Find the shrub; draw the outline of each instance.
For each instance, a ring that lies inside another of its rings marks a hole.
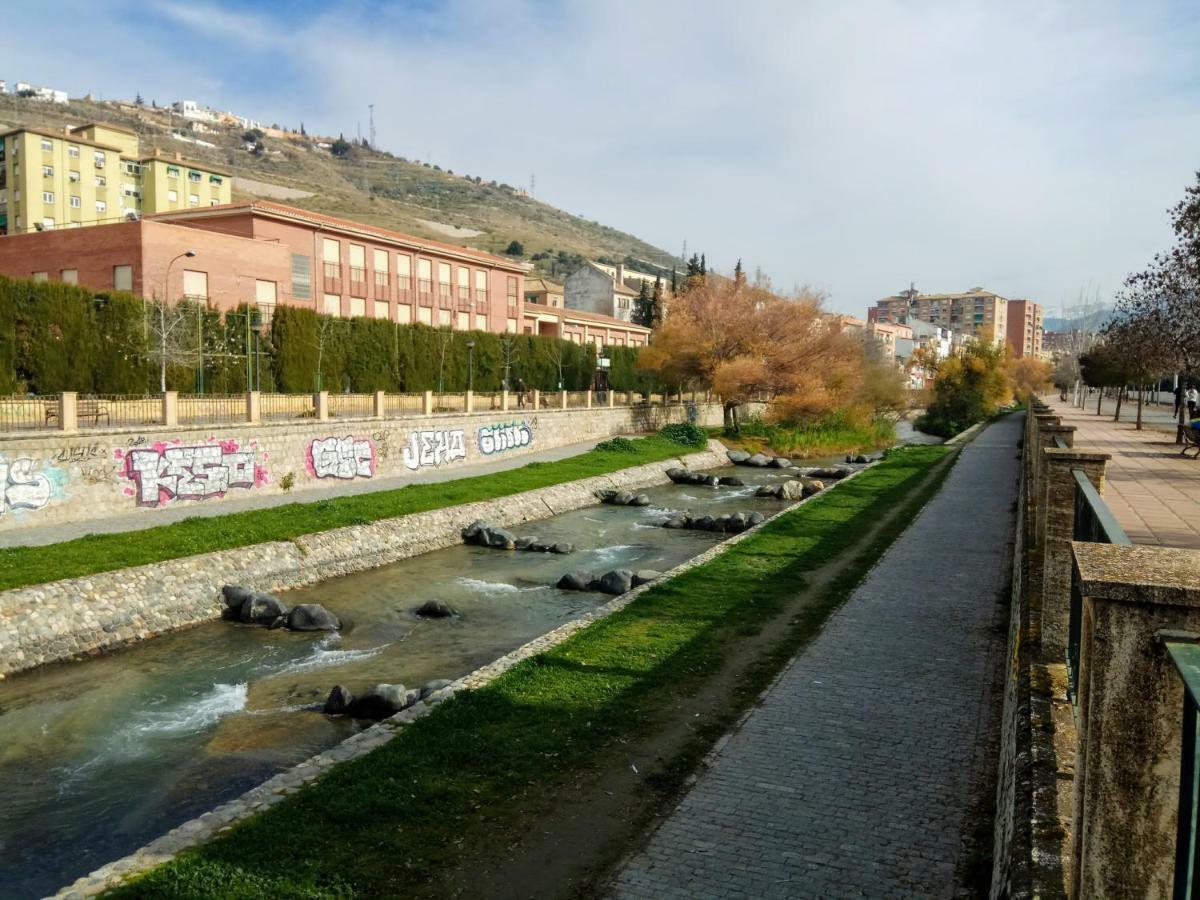
[[[691,447],[703,447],[707,441],[707,432],[703,429],[689,423],[675,423],[664,426],[660,431],[661,436],[672,442]]]
[[[634,441],[623,437],[615,437],[599,443],[593,448],[597,451],[606,452],[631,453],[638,453],[637,447]]]

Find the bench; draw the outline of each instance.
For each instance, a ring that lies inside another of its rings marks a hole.
[[[109,411],[98,399],[78,399],[76,403],[76,422],[81,422],[90,420],[94,426],[99,426],[100,418],[104,419],[106,425],[110,423]],[[45,420],[48,425],[51,420],[60,418],[59,400],[48,400],[45,405]]]
[[[1183,446],[1180,452],[1180,456],[1186,456],[1188,449],[1194,449],[1196,452],[1192,459],[1200,458],[1200,432],[1194,426],[1190,427],[1184,426],[1179,429]]]

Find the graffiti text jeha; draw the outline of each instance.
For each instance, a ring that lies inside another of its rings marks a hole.
[[[525,421],[485,426],[477,430],[477,444],[480,451],[486,455],[525,447],[531,444],[533,440],[533,429],[530,423]]]
[[[195,446],[157,445],[151,448],[129,450],[126,454],[126,474],[135,484],[135,497],[138,505],[159,506],[176,499],[204,499],[221,496],[232,488],[249,489],[266,481],[266,471],[256,465],[254,450],[240,449],[235,441],[222,441],[218,443]]]
[[[403,456],[405,467],[414,470],[426,466],[438,466],[458,460],[463,460],[466,456],[465,449],[464,430],[421,431],[412,433],[409,445],[404,447]]]
[[[318,478],[336,478],[349,480],[356,477],[371,478],[375,473],[375,448],[369,439],[357,439],[350,436],[341,438],[331,437],[314,440],[309,444],[307,461],[311,474]]]

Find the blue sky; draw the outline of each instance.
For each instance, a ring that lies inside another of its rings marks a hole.
[[[398,154],[521,186],[536,172],[538,198],[678,251],[684,240],[720,268],[761,266],[782,289],[806,283],[828,290],[831,308],[854,313],[912,281],[929,292],[983,285],[1006,295],[1040,299],[1052,313],[1084,290],[1107,296],[1171,238],[1165,214],[1200,168],[1200,10],[1195,3],[858,2],[518,2],[514,0],[258,3],[108,0],[98,20],[95,1],[61,0],[51,23],[41,2],[8,3],[0,75],[111,98],[194,99],[270,122],[350,135],[374,102],[379,145]],[[73,48],[108,48],[92,58]]]

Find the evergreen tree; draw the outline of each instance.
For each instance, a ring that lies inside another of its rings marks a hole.
[[[734,281],[736,286],[744,286],[746,282],[746,278],[740,257],[737,261],[734,272]]]
[[[139,91],[134,98],[134,104],[139,107],[144,107],[144,100]]]
[[[656,278],[651,299],[651,322],[648,327],[655,328],[661,323],[663,306],[662,304],[663,296],[663,285],[661,276]]]
[[[699,254],[693,253],[687,264],[686,277],[689,278],[701,275],[701,264]]]
[[[706,261],[705,254],[701,254],[700,260],[699,273],[700,277],[705,277],[707,272],[706,265]]]
[[[671,290],[672,294],[676,294],[678,291],[678,287],[677,270],[672,266],[671,275]]]
[[[652,327],[654,318],[653,301],[646,281],[641,281],[638,296],[635,301],[632,320],[635,324],[645,327]]]

